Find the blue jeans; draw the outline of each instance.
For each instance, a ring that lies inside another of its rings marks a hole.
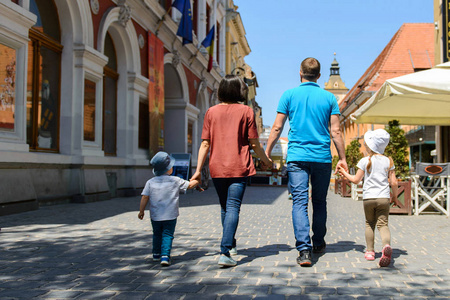
[[[160,254],[163,256],[170,256],[174,236],[175,226],[176,228],[177,218],[172,220],[158,221],[151,220],[153,231],[153,247],[152,254]]]
[[[213,182],[219,198],[221,209],[221,218],[223,229],[222,239],[220,249],[221,247],[221,254],[229,255],[229,250],[236,246],[236,241],[235,236],[238,226],[240,209],[247,182],[247,177],[242,177],[240,178],[213,178]]]
[[[327,207],[326,199],[331,175],[331,163],[303,162],[289,162],[287,166],[289,177],[289,183],[293,199],[292,217],[297,251],[312,250],[312,244],[319,246],[323,244],[326,233]],[[310,226],[308,212],[309,180],[311,180],[312,194],[312,206],[313,210],[312,217],[312,229],[313,235],[311,244],[310,231]]]

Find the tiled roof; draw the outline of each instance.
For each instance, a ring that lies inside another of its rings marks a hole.
[[[366,91],[376,92],[386,80],[411,73],[421,69],[425,69],[433,67],[434,61],[434,24],[430,23],[404,23],[396,33],[380,54],[370,66],[347,94],[340,104],[339,104],[341,111],[355,99],[361,92]]]

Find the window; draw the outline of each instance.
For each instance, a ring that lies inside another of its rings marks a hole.
[[[83,123],[84,129],[84,141],[95,141],[95,111],[96,89],[96,83],[90,80],[86,79],[85,78],[84,91],[84,125]]]
[[[16,50],[0,44],[0,131],[14,131],[14,122],[15,100],[15,84],[16,62]]]
[[[48,151],[57,152],[59,147],[59,123],[60,115],[59,111],[60,91],[60,71],[62,46],[59,42],[60,38],[59,24],[57,12],[53,1],[43,1],[35,2],[35,0],[30,0],[30,11],[37,15],[37,21],[34,27],[30,29],[29,36],[30,37],[28,59],[27,108],[27,141],[31,150]]]
[[[149,149],[149,134],[150,130],[149,125],[150,127],[149,114],[149,104],[148,99],[142,99],[141,97],[139,104],[139,126],[138,133],[139,137],[138,138],[139,142],[138,143],[138,147],[142,149]]]
[[[172,0],[159,0],[159,4],[167,11],[168,11],[172,4]]]
[[[103,105],[103,149],[106,156],[116,156],[116,150],[117,116],[117,83],[119,76],[117,72],[117,62],[116,53],[113,41],[108,32],[105,38],[105,54],[108,58],[108,62],[104,69],[103,96],[104,94]]]
[[[219,23],[217,21],[216,30],[216,40],[215,45],[217,45],[216,48],[216,61],[219,66],[220,64],[220,32],[221,28]]]

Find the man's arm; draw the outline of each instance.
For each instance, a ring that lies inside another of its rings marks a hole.
[[[271,130],[267,144],[265,152],[268,158],[270,155],[283,130],[287,117],[286,115],[281,113],[277,113],[277,115]]]
[[[331,134],[333,142],[337,150],[339,158],[339,160],[335,170],[335,175],[338,171],[341,166],[344,170],[348,171],[348,168],[345,155],[345,145],[340,128],[340,126],[339,115],[334,114],[336,115],[331,115],[330,119],[331,127]]]

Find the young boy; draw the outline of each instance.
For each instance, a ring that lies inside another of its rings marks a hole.
[[[149,161],[153,168],[154,177],[148,180],[141,195],[140,211],[137,217],[142,220],[144,216],[144,210],[150,199],[150,214],[153,231],[153,261],[160,261],[161,266],[170,266],[170,256],[177,218],[179,215],[179,193],[195,187],[199,184],[198,180],[187,181],[177,176],[170,176],[173,170],[175,159],[170,156],[165,152],[159,152]]]

